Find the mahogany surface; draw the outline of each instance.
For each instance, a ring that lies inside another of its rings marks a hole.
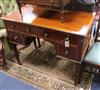
[[[37,37],[49,41],[54,45],[56,50],[56,54],[62,57],[67,58],[76,64],[75,73],[76,73],[76,77],[75,84],[78,84],[79,78],[80,69],[82,60],[89,45],[91,33],[91,29],[90,29],[92,25],[94,17],[92,13],[80,11],[68,11],[68,12],[65,17],[66,22],[64,23],[63,23],[56,17],[59,17],[58,14],[54,14],[48,18],[45,18],[49,16],[45,16],[42,13],[42,16],[40,17],[38,17],[30,23],[24,22],[22,20],[20,13],[18,11],[14,11],[14,12],[7,16],[2,17],[3,20],[5,24],[6,29],[7,29],[9,41],[12,43],[19,44],[25,44],[24,37],[31,36]],[[65,41],[67,37],[69,41],[69,46],[67,47],[66,48]],[[47,13],[46,11],[45,13]],[[12,36],[13,34],[13,38]],[[10,32],[12,33],[9,33]]]
[[[58,16],[59,18],[59,14],[55,14],[52,16],[50,17],[49,15],[49,18],[46,18],[42,16],[40,17],[38,17],[31,23],[30,24],[41,27],[50,29],[60,31],[69,33],[78,34],[84,36],[85,33],[85,36],[88,32],[88,30],[92,24],[94,18],[93,13],[81,11],[68,11],[67,15],[66,13],[65,15],[66,19],[65,17],[66,22],[62,23],[59,19]],[[15,11],[15,12],[7,16],[4,16],[3,19],[7,19],[13,21],[15,21],[23,23],[20,13],[17,11]],[[86,27],[82,33],[78,33],[81,32],[82,28],[83,28]]]

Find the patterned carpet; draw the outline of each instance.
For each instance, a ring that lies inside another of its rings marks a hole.
[[[10,53],[6,55],[7,61],[8,64],[6,69],[1,69],[8,73],[19,78],[24,80],[31,84],[35,85],[44,90],[80,90],[82,87],[85,90],[89,90],[91,88],[91,84],[92,80],[91,76],[87,74],[84,74],[84,77],[82,79],[82,83],[77,86],[74,86],[74,81],[75,77],[74,70],[75,66],[74,63],[70,62],[66,59],[59,58],[55,56],[55,52],[54,48],[51,44],[47,42],[43,42],[42,45],[43,46],[39,49],[35,49],[33,43],[31,43],[31,44],[28,48],[22,49],[20,45],[18,47],[17,46],[20,57],[20,58],[22,65],[18,65],[18,64],[14,62],[16,62],[16,58],[14,56],[13,52]]]

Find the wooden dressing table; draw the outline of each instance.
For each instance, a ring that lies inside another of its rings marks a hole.
[[[31,23],[23,22],[20,15],[19,11],[15,11],[9,15],[2,17],[3,20],[8,33],[9,42],[13,44],[21,44],[25,45],[26,44],[24,40],[25,37],[30,36],[34,36],[40,38],[41,38],[50,42],[55,46],[56,52],[57,55],[68,59],[76,64],[75,72],[76,76],[75,84],[78,84],[79,78],[80,69],[81,63],[88,47],[89,47],[91,32],[91,28],[94,18],[93,14],[88,12],[78,11],[68,11],[68,13],[66,14],[64,14],[66,18],[65,19],[66,22],[62,23],[59,19],[59,14],[54,13],[54,15],[50,16],[49,15],[50,19],[46,18],[45,14],[40,17],[36,17]],[[17,55],[18,57],[18,53],[16,53]]]

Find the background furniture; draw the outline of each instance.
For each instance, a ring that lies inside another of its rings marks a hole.
[[[95,0],[96,2],[97,11],[100,11],[100,0]]]
[[[6,52],[7,53],[11,52],[10,51],[10,48],[12,49],[13,49],[14,52],[16,57],[19,64],[21,64],[18,56],[18,53],[16,53],[17,51],[16,44],[8,45],[11,43],[9,42],[8,42],[7,38],[8,40],[7,33],[3,22],[0,18],[0,33],[4,38],[3,43],[4,41],[4,49]],[[0,6],[2,13],[1,17],[2,16],[4,16],[9,14],[16,10],[18,10],[18,9],[17,5],[16,0],[0,0]],[[28,37],[24,37],[24,39],[26,43],[25,45],[24,43],[25,47],[29,45],[31,42],[32,40],[34,42],[34,46],[37,48],[39,45],[37,47],[36,42],[36,38],[35,37],[31,37],[27,36]],[[38,39],[39,44],[40,42],[38,37]],[[14,35],[10,36],[13,37],[13,36]],[[15,38],[17,39],[16,36]],[[9,49],[9,45],[10,47]]]
[[[1,53],[0,51],[1,55],[2,60],[3,58],[4,63],[6,63],[4,59],[4,52],[5,50],[7,54],[8,53],[10,52],[9,44],[8,46],[7,33],[3,22],[0,17],[0,28],[1,42],[1,46],[3,46],[1,49]],[[0,16],[6,15],[13,11],[14,10],[18,9],[17,8],[17,5],[15,0],[0,0],[0,5],[1,15]],[[3,39],[3,40],[2,41],[2,39]]]
[[[25,4],[31,4],[39,6],[37,7],[42,6],[43,8],[53,11],[51,10],[56,11],[60,12],[60,16],[62,23],[64,20],[64,14],[65,10],[64,10],[66,5],[72,1],[70,0],[40,0],[42,1],[38,0],[17,0],[17,2],[19,7],[20,13],[21,11],[21,6],[23,6]]]
[[[83,71],[85,71],[91,74],[95,75],[99,75],[100,77],[100,39],[98,39],[100,31],[100,16],[99,14],[98,22],[99,22],[98,26],[97,31],[94,36],[94,42],[91,48],[90,49],[89,51],[88,49],[86,56],[85,56],[83,61],[82,63],[80,77],[79,81],[80,79],[79,83],[81,80]]]
[[[1,16],[9,14],[11,11],[12,13],[12,11],[17,9],[17,5],[15,0],[0,0],[0,6],[1,12]],[[7,40],[7,33],[3,22],[0,17],[0,34],[4,37],[3,41],[4,39],[4,48],[6,49],[6,53],[9,53],[9,49],[10,51],[9,46]]]
[[[5,66],[6,65],[6,61],[4,57],[4,53],[3,46],[3,38],[1,34],[0,35],[0,66]]]

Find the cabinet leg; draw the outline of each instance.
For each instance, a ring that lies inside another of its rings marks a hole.
[[[12,48],[16,57],[18,64],[20,64],[21,65],[18,53],[16,46],[16,44],[11,44],[12,46]]]
[[[73,84],[78,85],[80,83],[81,75],[81,64],[78,64],[77,62],[76,66],[75,70],[76,68],[75,72],[76,76],[75,79],[75,83]]]

